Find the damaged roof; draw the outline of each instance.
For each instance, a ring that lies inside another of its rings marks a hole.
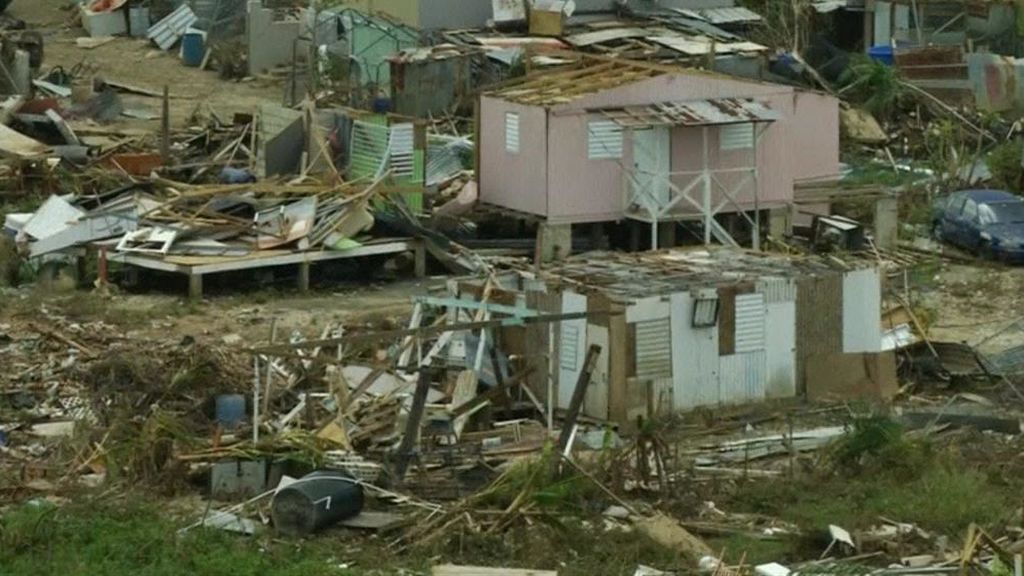
[[[723,78],[723,75],[693,68],[688,68],[619,59],[575,55],[578,59],[573,66],[532,74],[485,94],[520,104],[536,106],[553,106],[573,102],[587,95],[664,75],[688,75],[705,78]]]
[[[626,301],[638,298],[676,293],[682,291],[732,285],[770,279],[790,279],[848,271],[819,257],[761,253],[725,248],[699,248],[637,253],[593,252],[573,257],[545,269],[541,276],[548,280],[562,283],[577,289],[602,292],[615,300]],[[873,264],[866,260],[845,260],[850,269],[871,268]]]
[[[762,102],[747,98],[724,98],[718,99],[678,102],[667,102],[641,106],[620,107],[600,110],[601,114],[624,129],[654,126],[705,126],[741,123],[751,123],[772,122],[780,119],[780,115]]]

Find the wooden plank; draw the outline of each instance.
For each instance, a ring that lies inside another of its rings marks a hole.
[[[407,518],[401,514],[379,511],[364,511],[354,517],[341,521],[339,525],[347,528],[378,531],[387,531],[401,526],[407,522]]]
[[[558,576],[557,571],[501,568],[493,568],[474,566],[462,566],[450,565],[441,565],[433,567],[431,572],[432,576]]]
[[[44,144],[36,140],[22,134],[4,125],[0,124],[0,155],[21,160],[26,160],[37,159],[44,156],[49,152],[50,148]]]
[[[563,453],[568,445],[573,428],[582,409],[588,385],[602,348],[595,344],[590,346],[572,396],[566,417],[563,423],[558,442],[558,454]]]

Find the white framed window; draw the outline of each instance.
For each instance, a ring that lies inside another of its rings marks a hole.
[[[519,154],[520,148],[520,121],[519,114],[515,112],[506,112],[505,117],[505,148],[507,152]]]
[[[618,159],[622,157],[623,149],[623,129],[612,121],[604,120],[588,120],[588,158],[592,160],[601,159]]]
[[[693,310],[692,327],[697,328],[707,328],[716,326],[718,322],[720,302],[717,296],[702,295],[695,300],[695,304]]]
[[[719,138],[720,150],[724,151],[728,151],[752,149],[754,146],[754,125],[747,123],[724,125],[719,128]]]

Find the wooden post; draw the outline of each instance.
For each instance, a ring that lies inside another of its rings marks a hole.
[[[419,240],[414,243],[414,274],[416,278],[424,278],[426,275],[426,254],[425,241]]]
[[[170,123],[169,100],[169,86],[165,84],[163,92],[161,128],[161,141],[160,150],[163,163],[166,165],[170,162]]]
[[[402,482],[413,454],[413,450],[417,443],[431,381],[431,371],[427,369],[421,369],[419,375],[405,429],[397,454],[398,454],[394,472],[396,481]]]
[[[573,429],[582,407],[591,376],[602,348],[595,343],[588,350],[582,370],[575,386],[566,417],[561,430],[557,449],[557,453],[561,454],[565,451]]]
[[[304,261],[299,264],[297,282],[297,287],[300,292],[306,292],[309,290],[310,280],[310,273],[311,263],[308,261]]]

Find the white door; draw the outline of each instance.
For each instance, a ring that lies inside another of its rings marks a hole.
[[[584,404],[584,414],[591,417],[601,419],[607,419],[608,415],[609,371],[609,332],[607,327],[593,325],[589,325],[587,331],[587,349],[596,344],[601,348],[594,370],[591,376]]]
[[[719,337],[717,324],[712,327],[693,327],[692,323],[694,312],[695,300],[688,292],[671,294],[671,334],[673,354],[673,399],[676,410],[687,410],[698,407],[716,405],[720,402],[719,379]]]
[[[649,207],[653,202],[659,207],[667,206],[670,196],[670,191],[668,178],[670,170],[670,135],[668,127],[656,127],[633,131],[633,153],[634,175],[633,180],[635,196],[642,199],[642,204]]]

